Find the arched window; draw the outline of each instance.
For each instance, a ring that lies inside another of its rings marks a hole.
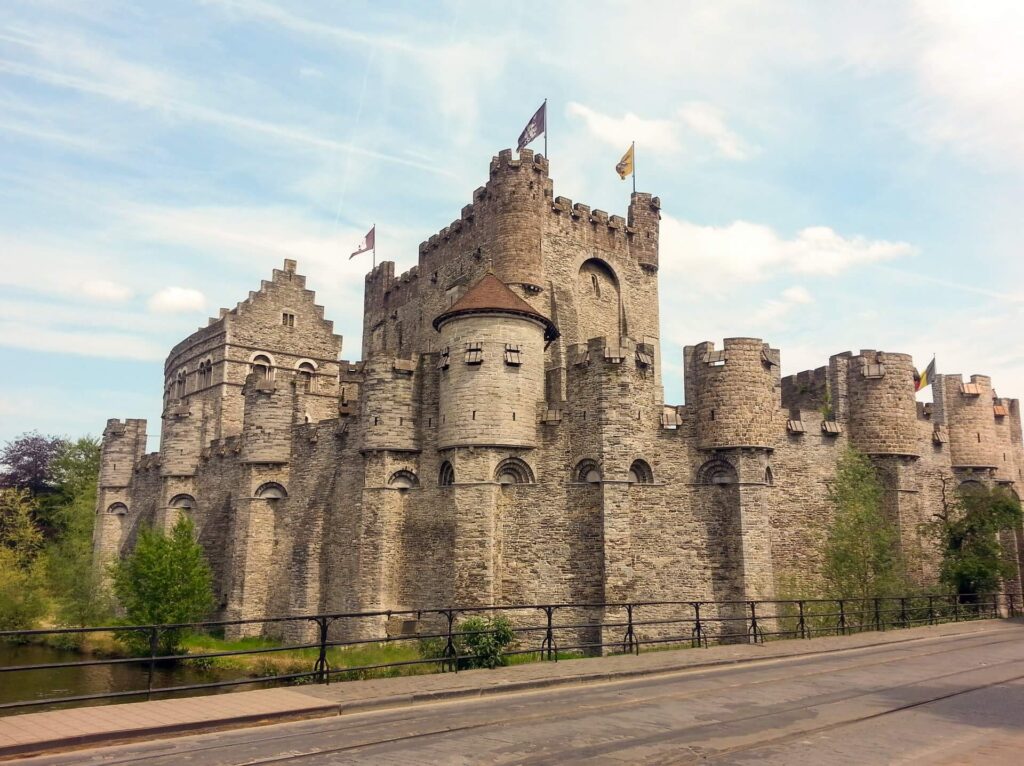
[[[274,500],[287,498],[287,492],[282,484],[275,482],[267,482],[259,486],[255,493],[255,497],[261,499]]]
[[[183,398],[186,392],[186,370],[182,369],[177,372],[176,379],[176,390],[175,392],[176,398]]]
[[[419,482],[416,474],[408,470],[399,470],[392,474],[388,482],[388,486],[403,490],[413,488],[419,486]]]
[[[697,476],[697,483],[707,485],[719,485],[734,484],[738,482],[738,477],[735,469],[732,464],[725,460],[720,458],[716,458],[706,462],[698,469]]]
[[[440,468],[438,482],[439,486],[451,486],[455,484],[455,474],[454,469],[450,462],[444,461]]]
[[[534,475],[529,465],[524,461],[518,458],[508,458],[499,462],[495,472],[495,481],[501,485],[520,484],[531,484],[535,483]]]
[[[581,483],[588,483],[595,484],[602,482],[602,476],[599,468],[597,462],[591,459],[584,459],[578,463],[574,471],[574,481]]]
[[[985,487],[983,483],[980,481],[972,479],[968,479],[961,482],[956,490],[962,494],[966,494],[983,491]]]
[[[196,506],[196,501],[191,495],[185,494],[179,494],[174,496],[169,503],[170,508],[188,511],[194,510]]]
[[[109,514],[122,515],[126,515],[128,512],[128,508],[124,503],[120,502],[115,502],[108,507],[106,512]]]
[[[272,374],[273,366],[272,361],[269,356],[262,354],[258,354],[253,357],[250,364],[250,371],[257,374],[259,380],[268,380],[272,379]]]
[[[771,486],[774,484],[774,475],[771,467],[766,467],[765,471],[764,484]]]
[[[200,366],[200,386],[207,387],[213,384],[212,361],[213,360],[207,359]]]
[[[645,461],[641,459],[637,459],[631,465],[629,471],[629,482],[632,484],[652,484],[654,480],[653,472],[649,464]]]
[[[315,377],[316,369],[314,364],[308,361],[304,361],[299,363],[297,368],[298,372],[298,378],[301,390],[307,393],[315,391]]]

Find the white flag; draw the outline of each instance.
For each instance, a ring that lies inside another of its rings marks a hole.
[[[370,250],[375,250],[375,224],[367,233],[361,241],[357,249],[350,255],[350,259],[354,256]]]

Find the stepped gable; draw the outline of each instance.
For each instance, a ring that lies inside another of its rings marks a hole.
[[[446,321],[456,316],[467,314],[492,313],[514,314],[529,317],[542,323],[545,328],[545,340],[553,340],[559,337],[559,331],[553,322],[535,309],[511,290],[492,273],[488,272],[475,284],[452,306],[433,320],[433,325],[436,330]]]

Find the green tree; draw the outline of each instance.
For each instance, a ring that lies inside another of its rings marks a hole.
[[[899,554],[897,530],[883,512],[884,489],[870,460],[850,447],[837,460],[836,477],[829,489],[829,498],[834,508],[834,518],[826,533],[823,576],[830,596],[841,598],[869,598],[895,595],[904,585],[903,569]]]
[[[205,618],[213,607],[212,576],[201,547],[194,539],[194,526],[189,518],[181,517],[169,535],[152,529],[141,529],[134,550],[125,558],[112,566],[114,592],[125,611],[127,624],[140,625],[196,622]],[[162,654],[174,654],[185,631],[177,629],[160,631],[159,649]],[[144,652],[149,650],[148,636],[137,631],[122,631],[118,636],[134,650]]]
[[[39,554],[43,544],[43,536],[33,517],[34,504],[28,491],[17,489],[1,489],[0,494],[0,630],[31,629],[45,613],[47,606],[44,592],[41,586],[42,574],[39,564]]]
[[[99,441],[87,435],[73,442],[66,442],[50,464],[56,487],[52,496],[54,503],[50,518],[58,536],[46,553],[46,568],[49,587],[55,603],[57,620],[62,623],[77,626],[94,625],[106,621],[113,610],[108,590],[103,584],[102,573],[93,565],[92,544],[100,454]]]
[[[942,556],[940,575],[942,582],[967,601],[980,594],[997,592],[1000,588],[1001,581],[1015,574],[1014,565],[1005,559],[998,537],[1000,532],[1015,529],[1022,521],[1021,501],[1003,487],[990,488],[977,483],[951,492],[948,482],[943,482],[943,508],[935,517],[933,528]]]

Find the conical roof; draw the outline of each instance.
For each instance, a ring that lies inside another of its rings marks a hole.
[[[559,332],[553,322],[535,309],[512,291],[492,273],[488,272],[448,309],[433,319],[433,327],[438,330],[444,322],[458,315],[490,313],[513,314],[531,318],[543,324],[545,328],[545,340],[553,340],[559,336]]]

